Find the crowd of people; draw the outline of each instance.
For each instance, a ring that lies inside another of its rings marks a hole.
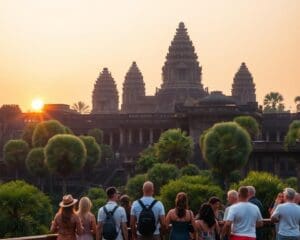
[[[99,208],[96,222],[96,218],[91,212],[92,203],[88,197],[82,197],[79,202],[77,212],[74,207],[78,201],[70,195],[65,195],[59,205],[60,208],[51,225],[51,232],[58,233],[58,240],[90,240],[94,239],[98,240],[103,239],[109,240],[113,239],[120,240],[158,240],[163,239],[167,234],[170,240],[188,240],[192,239],[199,240],[249,240],[256,239],[260,240],[264,238],[260,229],[264,223],[262,216],[263,207],[260,201],[255,197],[255,188],[252,186],[241,186],[238,191],[233,190],[227,191],[227,207],[222,211],[220,198],[215,197],[211,197],[207,203],[202,204],[196,216],[189,208],[187,194],[183,192],[179,192],[176,197],[174,207],[165,214],[165,209],[163,203],[153,198],[154,190],[153,182],[147,181],[143,184],[143,196],[139,199],[135,200],[131,206],[129,197],[126,194],[121,196],[115,187],[110,187],[106,189],[106,194],[108,199],[107,203]],[[300,240],[300,233],[299,229],[300,223],[300,194],[291,188],[286,188],[283,192],[278,194],[277,198],[269,209],[270,217],[270,221],[274,222],[276,227],[276,234],[273,239],[284,240]]]

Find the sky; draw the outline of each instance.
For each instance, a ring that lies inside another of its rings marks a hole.
[[[271,91],[279,91],[283,96],[287,110],[295,111],[294,97],[300,95],[300,0],[150,0],[0,0],[0,104],[19,104],[24,112],[30,111],[32,99],[39,97],[46,103],[63,103],[71,105],[76,102],[82,101],[91,106],[91,100],[94,83],[104,67],[108,68],[116,82],[121,100],[124,77],[132,62],[136,61],[144,77],[147,95],[153,95],[162,82],[161,75],[167,52],[180,21],[185,23],[202,67],[202,83],[209,91],[220,90],[226,95],[230,95],[234,76],[241,63],[245,61],[253,76],[256,87],[257,102],[262,105],[264,96]]]

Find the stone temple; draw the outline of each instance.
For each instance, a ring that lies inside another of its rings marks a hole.
[[[261,126],[261,134],[253,143],[253,152],[244,173],[251,169],[271,172],[284,177],[296,175],[295,167],[290,159],[290,153],[285,152],[283,148],[283,141],[289,125],[294,119],[300,119],[300,113],[263,113],[256,100],[256,90],[253,77],[245,63],[237,64],[237,72],[233,73],[232,88],[232,96],[226,96],[220,91],[209,91],[202,85],[202,68],[199,62],[196,52],[185,25],[181,22],[178,27],[168,50],[165,62],[162,68],[162,83],[153,96],[146,96],[143,75],[136,62],[132,62],[123,82],[122,103],[119,110],[120,95],[117,90],[113,75],[107,68],[103,68],[95,82],[92,94],[92,110],[90,114],[78,114],[71,111],[67,105],[61,104],[48,106],[45,110],[43,118],[48,119],[55,118],[71,128],[77,134],[86,134],[89,129],[98,128],[104,130],[104,142],[112,147],[115,153],[117,164],[122,168],[132,170],[140,152],[144,149],[158,140],[161,133],[169,128],[180,128],[185,131],[195,140],[195,153],[192,161],[202,168],[207,168],[206,164],[202,159],[198,143],[201,133],[217,122],[232,121],[235,116],[250,115],[257,119]],[[24,114],[24,123],[40,120],[35,114]],[[299,156],[300,148],[296,152]]]

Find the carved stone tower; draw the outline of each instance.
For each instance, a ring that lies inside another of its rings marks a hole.
[[[234,97],[239,105],[244,105],[251,102],[253,103],[256,102],[255,85],[253,81],[253,78],[247,67],[245,63],[243,62],[240,67],[238,71],[235,75],[232,86],[232,97]]]
[[[208,94],[203,90],[203,86],[201,82],[202,69],[199,65],[198,59],[194,47],[183,22],[181,22],[178,28],[167,54],[165,63],[162,69],[162,78],[163,82],[160,90],[156,93],[159,99],[160,111],[172,112],[176,103],[181,103],[189,98],[200,99]]]
[[[114,113],[118,112],[118,93],[117,88],[115,82],[107,68],[103,68],[103,70],[100,74],[94,85],[94,88],[92,96],[92,100],[93,106],[92,113],[96,114],[99,113]]]
[[[122,108],[122,112],[135,112],[137,103],[142,100],[142,97],[145,97],[145,84],[143,80],[143,77],[138,67],[137,66],[136,62],[133,62],[130,68],[125,77],[125,80],[123,84],[123,100],[121,110]]]

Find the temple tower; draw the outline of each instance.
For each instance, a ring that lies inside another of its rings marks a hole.
[[[232,97],[234,97],[239,105],[244,105],[251,102],[256,102],[255,85],[253,81],[253,78],[247,67],[245,63],[243,62],[240,67],[233,80],[232,89]]]
[[[123,100],[121,108],[122,112],[135,112],[137,103],[139,103],[142,99],[140,98],[145,97],[145,84],[143,80],[143,77],[136,63],[137,62],[133,62],[130,68],[125,77],[125,80],[123,84]]]
[[[107,113],[114,113],[118,112],[118,93],[117,88],[115,82],[107,68],[103,68],[103,70],[100,74],[94,85],[94,88],[92,96],[92,102],[93,106],[92,113],[94,114]]]
[[[157,93],[161,107],[161,111],[174,111],[174,104],[184,102],[188,98],[200,99],[208,94],[203,90],[203,86],[201,82],[202,69],[199,65],[198,58],[191,40],[190,39],[184,24],[185,23],[181,22],[171,43],[168,54],[167,54],[165,63],[162,69],[162,78],[163,82],[160,89]]]

